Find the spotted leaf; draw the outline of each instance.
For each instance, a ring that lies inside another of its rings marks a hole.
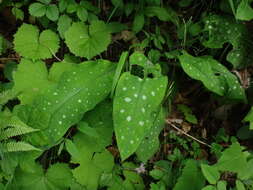
[[[207,89],[221,96],[225,96],[229,99],[239,100],[242,101],[246,101],[246,98],[245,93],[243,89],[239,83],[237,78],[222,65],[211,57],[194,57],[187,53],[188,52],[183,52],[183,55],[179,56],[179,59],[182,67],[185,72],[192,78],[201,81]]]
[[[143,140],[146,134],[151,128],[153,123],[152,112],[157,110],[163,99],[165,94],[167,83],[167,77],[159,77],[151,79],[149,78],[142,79],[136,76],[131,75],[128,71],[121,76],[121,77],[118,83],[114,100],[113,107],[113,113],[114,125],[116,136],[117,142],[121,156],[123,161],[136,151],[139,146]]]
[[[27,122],[35,128],[44,128],[39,132],[29,136],[31,143],[35,145],[46,146],[51,146],[62,138],[62,137],[70,127],[80,121],[84,113],[92,109],[109,94],[112,84],[112,80],[115,69],[114,65],[112,63],[105,61],[90,61],[78,65],[62,75],[58,83],[55,88],[49,90],[44,94],[36,98],[33,104],[33,108],[30,109],[30,116]],[[43,119],[40,120],[37,115],[43,115]],[[37,126],[37,122],[41,122],[39,126]]]
[[[161,131],[164,127],[166,114],[165,110],[161,109],[162,110],[156,113],[155,111],[153,114],[152,113],[154,119],[153,120],[153,124],[149,131],[146,133],[145,137],[138,148],[136,152],[137,155],[139,160],[143,162],[145,162],[152,156],[153,156],[158,149],[160,144],[159,137],[159,135]]]
[[[227,60],[236,68],[240,68],[246,66],[251,63],[253,57],[250,51],[252,48],[252,44],[248,42],[250,42],[250,38],[245,25],[235,20],[231,17],[227,17],[216,15],[212,15],[204,18],[205,26],[204,30],[206,33],[206,39],[203,39],[202,44],[209,48],[222,48],[225,43],[229,43],[232,44],[233,48],[227,55]]]

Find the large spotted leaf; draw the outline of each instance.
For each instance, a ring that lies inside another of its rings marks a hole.
[[[165,124],[166,111],[162,108],[159,112],[155,112],[152,114],[154,119],[153,120],[153,124],[150,129],[146,134],[145,137],[138,148],[136,152],[137,155],[139,160],[143,162],[145,162],[149,159],[155,154],[159,147],[160,143],[159,139],[159,135],[161,131],[164,128]]]
[[[121,76],[121,77],[118,83],[114,100],[113,107],[113,113],[114,125],[116,136],[117,142],[121,156],[123,161],[136,151],[139,146],[143,140],[147,132],[149,131],[153,124],[152,112],[159,110],[159,107],[164,97],[167,85],[167,77],[159,77],[151,79],[149,78],[142,79],[136,76],[131,75],[128,71]]]
[[[183,52],[183,55],[179,56],[179,59],[182,67],[185,72],[192,78],[201,81],[207,89],[221,96],[225,96],[229,99],[239,100],[242,101],[246,101],[246,98],[245,93],[243,89],[239,83],[237,78],[222,65],[211,57],[194,57],[187,53],[188,52]]]
[[[204,31],[206,35],[202,42],[203,45],[209,48],[222,48],[225,43],[229,43],[234,47],[227,55],[227,60],[236,68],[241,68],[248,65],[252,63],[252,56],[251,52],[252,46],[249,34],[245,25],[237,21],[231,17],[227,17],[216,15],[211,15],[204,18],[205,26]]]
[[[84,113],[92,109],[108,95],[111,89],[113,76],[115,69],[114,65],[112,63],[105,61],[90,61],[78,65],[67,72],[64,72],[55,88],[49,90],[44,94],[36,98],[33,104],[33,107],[29,109],[21,109],[21,113],[18,115],[29,115],[27,122],[32,127],[41,129],[41,131],[29,136],[31,143],[35,145],[46,146],[51,146],[62,138],[62,137],[70,127],[80,121]]]

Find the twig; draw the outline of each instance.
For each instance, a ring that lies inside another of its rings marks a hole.
[[[21,58],[0,58],[0,61],[4,61],[13,60],[19,60]]]
[[[210,148],[212,147],[208,144],[190,135],[181,129],[179,128],[171,122],[168,120],[165,121],[172,127],[181,133],[194,140],[199,143],[204,145]]]
[[[59,61],[62,62],[62,60],[55,55],[51,49],[47,47],[50,51],[53,56]]]

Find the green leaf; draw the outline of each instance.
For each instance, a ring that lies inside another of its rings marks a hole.
[[[244,185],[241,181],[237,180],[236,181],[236,186],[237,190],[246,190]]]
[[[114,78],[113,79],[113,83],[111,93],[111,98],[113,97],[115,90],[116,87],[122,71],[127,60],[128,56],[128,52],[123,52],[120,57],[120,59],[117,66]]]
[[[239,5],[236,11],[236,19],[240,20],[249,21],[252,19],[253,19],[253,10],[251,6],[250,7],[250,2],[247,0],[242,0]]]
[[[245,122],[249,122],[249,129],[252,130],[253,130],[253,107],[251,107],[250,111],[248,113],[242,121]]]
[[[80,22],[76,23],[73,23],[71,27],[69,28],[65,34],[65,40],[67,45],[72,53],[73,53],[77,56],[84,57],[88,59],[90,59],[106,50],[107,46],[110,44],[111,40],[110,34],[108,31],[106,24],[102,21],[93,21],[90,26],[85,25],[85,24]]]
[[[183,104],[178,104],[177,107],[177,109],[183,113],[185,117],[185,120],[193,124],[197,124],[198,122],[198,121],[195,115],[192,114],[192,110],[187,106]]]
[[[38,131],[38,129],[34,129],[28,126],[24,123],[16,116],[11,115],[9,116],[1,117],[0,127],[2,131],[1,130],[0,138],[1,142],[3,140],[7,140],[8,138],[17,136],[33,132]]]
[[[121,9],[124,8],[124,4],[123,0],[111,0],[111,2],[113,5],[113,6]]]
[[[205,181],[199,169],[198,168],[197,162],[194,160],[188,160],[186,163],[181,176],[179,177],[175,186],[173,189],[174,190],[195,190],[200,189],[204,187]]]
[[[61,62],[57,62],[52,65],[49,72],[49,76],[48,77],[49,81],[56,82],[58,82],[62,74],[67,71],[70,70],[76,66],[75,64],[64,60]]]
[[[227,185],[226,181],[219,181],[217,184],[217,190],[226,190],[227,189],[226,186]]]
[[[201,81],[207,89],[221,96],[224,96],[229,99],[242,101],[246,101],[246,96],[244,90],[239,83],[237,77],[230,72],[222,65],[212,58],[203,56],[204,57],[194,57],[187,53],[188,52],[183,52],[183,55],[179,56],[179,59],[182,67],[185,72],[192,78]]]
[[[6,52],[7,48],[7,42],[5,38],[1,35],[0,36],[0,55],[1,55]]]
[[[0,93],[0,105],[5,105],[8,101],[13,99],[17,97],[18,94],[12,89],[10,90],[6,90]]]
[[[215,184],[216,184],[220,177],[220,175],[217,169],[216,168],[205,164],[201,164],[201,169],[203,174],[209,183],[214,185]]]
[[[32,151],[39,151],[41,150],[37,148],[28,143],[19,141],[20,142],[16,142],[15,141],[11,142],[3,143],[2,148],[3,152],[9,152],[7,153],[13,152],[17,152]]]
[[[153,17],[156,16],[159,20],[163,21],[167,22],[165,21],[170,21],[174,23],[176,26],[178,23],[177,13],[171,9],[157,6],[149,6],[144,9],[144,11],[145,15],[149,17]]]
[[[43,4],[39,3],[32,3],[29,7],[29,13],[33,16],[37,17],[41,17],[45,15],[47,10],[47,6]]]
[[[160,144],[159,135],[161,131],[164,127],[166,114],[165,110],[163,108],[157,113],[153,113],[153,124],[151,127],[151,128],[146,134],[143,140],[136,151],[137,156],[139,160],[145,163],[148,159],[149,159],[156,153],[159,148]]]
[[[13,7],[11,11],[12,11],[12,13],[16,18],[17,19],[21,20],[22,22],[24,19],[24,14],[23,10],[20,9],[16,7]]]
[[[84,121],[88,123],[91,128],[94,129],[96,134],[98,134],[98,135],[97,139],[99,144],[104,147],[108,146],[112,144],[113,129],[112,110],[112,102],[108,100],[105,100],[97,105],[94,109],[86,113],[83,118],[85,118]]]
[[[50,4],[51,2],[51,0],[37,0],[40,2],[44,4]]]
[[[140,32],[144,26],[145,22],[145,18],[143,13],[141,11],[139,14],[138,12],[135,16],[133,23],[132,30],[136,33]]]
[[[209,185],[206,186],[200,190],[217,190],[215,186]]]
[[[111,33],[119,33],[123,31],[123,30],[127,30],[128,29],[127,25],[123,24],[119,22],[111,22],[107,24],[108,31]]]
[[[246,172],[247,174],[247,162],[246,157],[243,152],[243,148],[241,147],[239,143],[233,143],[231,146],[222,152],[222,155],[218,161],[214,166],[220,171],[228,171],[237,173],[239,176],[244,174]]]
[[[49,87],[53,85],[53,84],[48,81],[48,72],[45,63],[41,61],[36,61],[34,62],[30,60],[26,59],[21,59],[21,61],[19,65],[18,66],[17,70],[13,75],[14,81],[14,85],[13,90],[17,93],[21,93],[18,97],[22,104],[28,104],[32,103],[32,102],[37,95],[41,94],[46,91]]]
[[[59,1],[59,5],[58,3],[60,13],[63,13],[66,9],[68,5],[68,0],[63,0]]]
[[[54,5],[48,5],[46,11],[46,15],[48,19],[52,21],[56,21],[58,19],[59,15],[59,11],[57,6],[53,4]]]
[[[202,43],[205,47],[212,48],[222,48],[225,43],[229,43],[232,44],[233,48],[227,55],[227,60],[232,64],[234,68],[242,68],[250,64],[253,56],[250,51],[253,46],[249,41],[250,40],[250,36],[245,25],[241,23],[236,21],[231,17],[215,15],[211,15],[204,18],[205,26],[204,30],[206,38],[207,39],[203,38]]]
[[[83,7],[81,6],[77,8],[77,15],[80,20],[84,22],[87,21],[88,17],[88,11]]]
[[[167,85],[167,77],[159,77],[152,79],[148,78],[144,79],[131,75],[129,72],[125,72],[121,77],[118,83],[114,100],[113,109],[114,126],[116,135],[117,142],[121,156],[123,161],[136,151],[140,144],[144,138],[147,131],[149,131],[153,123],[153,119],[151,115],[152,112],[159,110],[159,106],[161,103],[165,94],[166,89]]]
[[[72,69],[62,74],[58,83],[54,88],[50,89],[42,95],[36,98],[33,103],[33,108],[30,110],[21,110],[21,113],[30,115],[27,122],[32,127],[41,129],[41,131],[28,136],[33,145],[34,144],[42,146],[52,146],[63,137],[63,136],[72,125],[76,124],[81,120],[84,113],[92,109],[100,102],[106,98],[110,92],[112,84],[112,79],[114,74],[115,68],[113,64],[107,61],[89,61],[77,65]],[[37,116],[41,114],[41,120]],[[98,88],[94,88],[95,85]]]
[[[59,39],[57,35],[58,34],[56,34],[50,30],[44,30],[40,35],[37,27],[29,24],[23,24],[18,30],[16,34],[14,36],[14,47],[15,51],[19,53],[22,56],[26,58],[37,59],[42,59],[51,58],[53,53],[54,54],[58,51],[59,45]]]
[[[62,164],[58,163],[57,164],[51,165],[47,171],[46,173],[45,173],[40,165],[35,165],[34,172],[25,172],[19,169],[15,175],[16,175],[16,181],[18,185],[18,189],[21,190],[26,190],[30,189],[39,190],[66,190],[68,189],[70,185],[72,180],[72,176],[71,172],[69,168],[66,164]]]
[[[87,189],[92,190],[96,190],[98,186],[100,176],[104,173],[109,173],[112,169],[114,164],[113,157],[109,152],[102,147],[97,144],[98,141],[93,138],[88,136],[84,134],[78,133],[78,134],[74,136],[73,144],[78,152],[78,155],[82,155],[77,157],[71,153],[74,151],[70,151],[67,149],[70,153],[72,157],[72,162],[74,163],[78,163],[79,165],[77,168],[73,169],[73,175],[79,184],[84,185]],[[100,152],[102,153],[97,153]]]
[[[122,166],[123,166],[124,170],[123,169],[123,174],[125,178],[124,184],[125,188],[123,189],[130,189],[127,187],[133,187],[133,190],[137,189],[139,190],[144,189],[144,184],[142,178],[139,174],[134,171],[137,167],[136,165],[130,162],[124,162]]]

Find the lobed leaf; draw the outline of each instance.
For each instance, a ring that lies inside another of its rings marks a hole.
[[[241,147],[239,143],[233,143],[231,146],[222,152],[222,156],[220,157],[218,161],[214,166],[220,171],[228,171],[237,173],[239,176],[243,176],[245,174],[243,173],[248,173],[247,163],[246,156],[243,152],[243,147]]]
[[[28,59],[21,59],[21,61],[19,65],[18,66],[17,70],[13,75],[14,82],[14,86],[13,89],[15,93],[19,93],[20,94],[18,97],[22,104],[27,104],[32,103],[35,97],[40,94],[45,92],[47,90],[52,86],[53,86],[53,83],[48,80],[48,72],[45,63],[41,61],[32,61]]]
[[[109,32],[106,24],[102,21],[93,21],[90,26],[85,25],[85,24],[80,22],[76,23],[73,23],[71,27],[65,32],[65,41],[67,45],[71,52],[75,54],[77,56],[84,57],[88,59],[90,59],[106,50],[111,41],[110,33]]]
[[[194,160],[188,160],[186,163],[184,169],[183,167],[182,175],[179,177],[177,182],[173,190],[184,190],[186,189],[191,190],[195,190],[203,188],[205,183],[204,177],[202,175],[199,169],[198,168],[197,162]]]
[[[98,188],[99,180],[102,174],[106,172],[110,172],[112,169],[114,164],[113,157],[108,151],[103,148],[105,147],[98,145],[99,141],[98,141],[94,138],[81,133],[79,133],[74,136],[73,143],[72,142],[70,147],[67,143],[67,149],[70,154],[71,154],[73,163],[77,163],[80,165],[74,169],[73,170],[73,175],[77,181],[78,182],[82,185],[84,185],[87,189],[91,190],[95,190]],[[97,152],[102,152],[100,153]]]
[[[18,169],[15,175],[17,179],[13,182],[16,182],[17,188],[20,190],[26,190],[30,189],[39,190],[65,190],[69,189],[72,180],[72,176],[71,172],[69,168],[66,164],[60,163],[56,163],[58,164],[51,165],[47,171],[48,172],[44,173],[43,168],[39,165],[35,165],[34,168],[34,172],[27,172],[23,171],[20,169]]]
[[[53,53],[54,54],[58,51],[59,45],[59,39],[57,35],[52,31],[48,29],[49,30],[44,30],[40,35],[37,27],[29,24],[23,24],[18,30],[14,36],[14,47],[15,51],[19,53],[22,56],[26,58],[34,59],[42,59],[51,58]]]
[[[72,20],[68,15],[61,15],[58,20],[57,27],[57,29],[59,33],[61,38],[64,39],[65,37],[65,33],[69,28],[71,26]]]

